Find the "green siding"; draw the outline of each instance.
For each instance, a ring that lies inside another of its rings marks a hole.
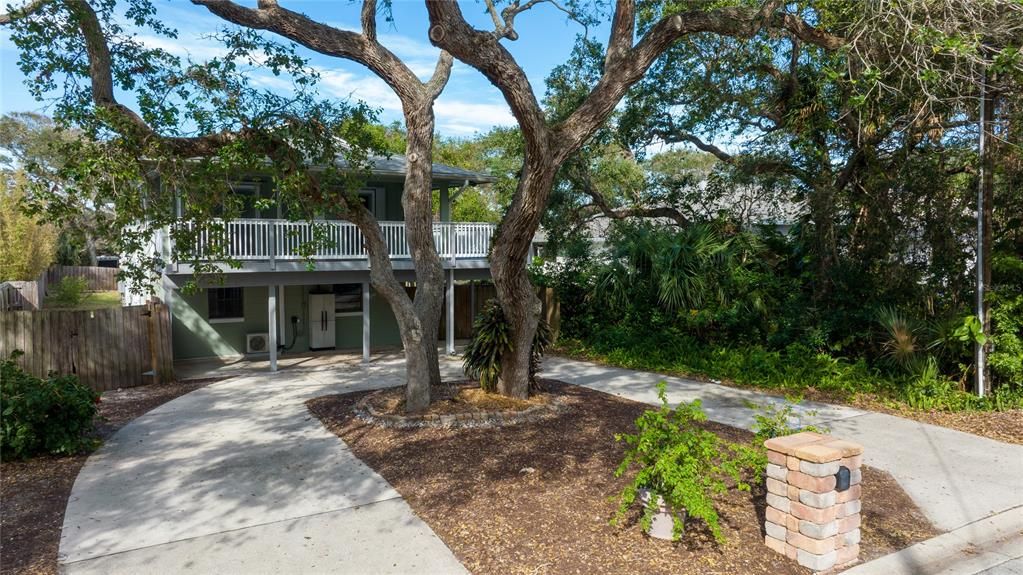
[[[374,292],[371,292],[370,316],[371,326],[371,348],[378,347],[401,347],[400,333],[397,323],[390,306],[385,299]],[[359,344],[361,347],[361,338]]]
[[[268,287],[243,287],[244,321],[236,323],[210,323],[208,319],[208,303],[206,291],[188,295],[174,290],[167,299],[173,314],[173,342],[175,359],[188,359],[212,357],[230,357],[244,354],[246,334],[268,332]],[[285,341],[278,343],[285,345],[294,344],[286,353],[308,352],[308,293],[317,286],[286,286],[284,290],[285,324]],[[370,314],[371,332],[371,348],[400,347],[401,341],[397,323],[386,301],[375,292],[371,292]],[[356,350],[362,347],[362,316],[348,316],[335,319],[337,349]],[[294,315],[299,319],[297,339],[291,319]]]
[[[266,332],[268,323],[267,304],[267,287],[243,288],[243,303],[244,321],[236,323],[210,323],[208,319],[208,302],[206,290],[193,294],[183,294],[176,290],[168,300],[174,319],[172,328],[173,332],[174,355],[176,359],[219,356],[223,357],[243,354],[245,350],[245,337],[247,333]]]

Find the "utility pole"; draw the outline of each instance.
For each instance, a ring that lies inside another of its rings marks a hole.
[[[990,263],[992,236],[991,221],[993,213],[993,172],[988,162],[989,146],[989,134],[994,116],[994,96],[989,90],[986,71],[982,70],[980,86],[980,104],[979,125],[980,129],[977,210],[976,294],[976,311],[982,333],[986,337],[990,331],[989,326],[988,310],[985,301],[985,292],[991,281],[991,261]],[[976,390],[979,397],[983,397],[988,390],[987,371],[987,341],[983,343],[976,342]]]

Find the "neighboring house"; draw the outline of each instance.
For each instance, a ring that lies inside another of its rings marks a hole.
[[[295,251],[312,238],[312,225],[280,218],[279,206],[266,213],[251,206],[242,218],[225,222],[227,251],[242,267],[221,266],[223,283],[194,294],[182,293],[181,288],[194,277],[191,263],[177,260],[168,233],[160,233],[156,240],[158,254],[167,262],[157,294],[168,304],[172,314],[174,360],[216,357],[233,357],[257,353],[268,353],[274,370],[278,347],[289,353],[325,349],[361,349],[366,361],[372,348],[401,346],[397,323],[388,303],[369,285],[369,262],[359,230],[351,223],[338,220],[317,221],[317,225],[325,225],[332,242],[313,253],[314,269],[309,271],[306,260]],[[434,238],[447,275],[447,348],[453,353],[454,281],[490,279],[488,255],[494,224],[450,222],[450,200],[465,186],[493,182],[493,177],[434,163],[432,186],[440,192],[440,221],[434,222]],[[399,280],[414,286],[415,273],[406,241],[401,200],[405,169],[404,157],[374,157],[367,185],[359,193],[379,221],[390,248],[392,264]],[[237,183],[238,190],[256,197],[273,197],[272,183],[254,178]],[[198,239],[200,252],[207,237]]]

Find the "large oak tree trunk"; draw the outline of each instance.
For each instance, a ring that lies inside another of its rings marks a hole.
[[[401,283],[395,277],[385,239],[377,223],[367,209],[356,209],[349,217],[362,230],[370,260],[370,281],[375,290],[382,295],[389,304],[397,321],[406,357],[406,410],[411,412],[423,410],[429,406],[430,400],[431,371],[429,365],[430,360],[425,350],[424,342],[425,330],[415,307]]]
[[[529,365],[533,338],[541,317],[541,303],[526,271],[528,252],[553,184],[556,167],[545,155],[527,152],[525,165],[516,197],[498,231],[490,258],[491,269],[499,301],[509,324],[511,352],[502,355],[501,374],[497,389],[500,394],[525,399],[529,389]],[[524,197],[539,203],[540,210]]]
[[[429,381],[440,384],[439,358],[437,349],[439,324],[441,319],[445,284],[443,268],[434,244],[432,198],[432,152],[434,117],[431,98],[423,98],[405,105],[407,136],[406,158],[408,166],[402,200],[405,216],[406,232],[413,262],[415,266],[417,288],[415,293],[414,306],[422,327],[422,352],[427,361],[424,365],[413,366],[411,360],[407,366],[409,381],[413,381],[412,369],[425,369]]]

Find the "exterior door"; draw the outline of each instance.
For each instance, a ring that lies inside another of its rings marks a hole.
[[[335,325],[334,294],[309,294],[309,316],[310,349],[316,350],[323,349],[330,349],[335,347]]]

